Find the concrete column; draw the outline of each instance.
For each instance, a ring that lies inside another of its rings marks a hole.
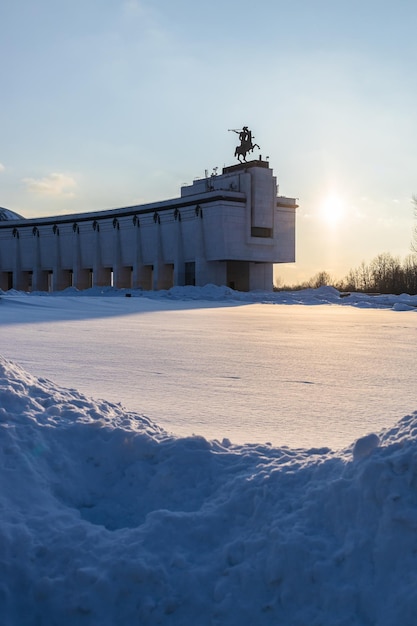
[[[38,228],[35,226],[33,229],[34,242],[33,253],[33,263],[32,286],[33,291],[48,291],[48,272],[42,270],[41,261],[41,253],[40,234]]]
[[[139,218],[136,216],[134,216],[133,221],[133,225],[135,229],[134,252],[134,260],[132,272],[132,287],[137,288],[142,286],[140,278],[141,278],[141,269],[143,265],[142,247],[141,240],[141,232]]]
[[[134,261],[132,275],[132,288],[142,288],[147,290],[152,288],[151,281],[152,270],[151,270],[150,266],[145,266],[143,262],[142,230],[140,226],[139,218],[136,215],[134,219],[135,235],[135,246]]]
[[[81,251],[80,236],[80,232],[78,224],[74,222],[73,227],[73,259],[72,263],[73,273],[73,286],[77,289],[83,290],[90,287],[90,270],[83,268]]]
[[[162,241],[160,225],[160,219],[159,215],[155,212],[154,218],[155,224],[154,228],[155,236],[155,255],[154,257],[155,261],[153,265],[152,286],[152,290],[158,290],[160,281],[160,277],[162,273],[163,260],[162,245]]]
[[[164,258],[163,249],[162,232],[159,215],[156,212],[154,217],[156,230],[156,241],[155,260],[152,281],[152,290],[167,289],[173,287],[173,268],[172,264],[166,264]]]
[[[100,227],[98,222],[94,220],[93,224],[93,228],[95,232],[94,241],[94,252],[93,275],[93,287],[98,286],[107,286],[110,284],[107,275],[106,270],[102,264],[101,246],[100,233]]]
[[[185,283],[185,276],[184,253],[182,231],[181,219],[181,215],[178,208],[174,214],[176,222],[175,227],[175,253],[174,260],[173,283],[174,286],[183,286]]]
[[[14,228],[12,233],[14,238],[14,253],[13,276],[13,289],[20,290],[24,290],[26,286],[25,283],[24,274],[21,268],[21,260],[20,239],[20,235],[18,229]]]
[[[203,286],[209,282],[208,264],[206,258],[205,245],[204,228],[203,213],[201,207],[197,205],[196,209],[195,238],[195,260],[196,286]]]
[[[273,263],[249,263],[249,290],[257,290],[273,291]]]
[[[118,219],[114,217],[113,224],[114,231],[113,240],[113,283],[116,288],[131,288],[131,272],[130,268],[123,265],[120,237],[120,227]]]
[[[59,227],[55,224],[52,229],[55,236],[54,246],[55,244],[54,257],[52,279],[52,290],[55,291],[63,290],[69,286],[69,272],[62,269],[60,240]]]

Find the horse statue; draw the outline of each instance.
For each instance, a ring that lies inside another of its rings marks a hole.
[[[253,152],[256,147],[260,150],[260,146],[252,141],[254,137],[252,137],[252,132],[245,125],[242,130],[229,129],[233,132],[236,132],[239,136],[240,141],[240,145],[236,147],[234,156],[238,158],[239,162],[246,162],[246,156],[249,152]]]

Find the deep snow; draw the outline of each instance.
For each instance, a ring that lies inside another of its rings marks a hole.
[[[409,414],[392,427],[369,433],[338,452],[325,448],[295,449],[258,444],[233,444],[227,439],[209,440],[196,436],[182,438],[171,436],[149,419],[118,404],[88,398],[75,389],[65,389],[44,378],[36,378],[16,364],[0,356],[0,623],[5,626],[145,625],[208,625],[375,626],[414,625],[417,612],[417,456],[416,451],[417,413]],[[358,299],[365,309],[381,305],[412,316],[417,301],[410,298]],[[320,294],[309,294],[305,303],[320,302]],[[0,300],[0,317],[8,308],[1,309],[12,293]],[[68,320],[76,318],[75,308],[67,311]],[[334,292],[334,304],[346,304]],[[2,340],[12,325],[3,325]]]

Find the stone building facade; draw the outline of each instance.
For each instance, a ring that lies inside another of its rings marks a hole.
[[[45,291],[62,290],[71,286],[81,289],[111,285],[120,288],[167,289],[173,286],[214,284],[229,286],[240,291],[273,289],[273,264],[295,262],[295,237],[296,199],[278,196],[277,183],[268,162],[257,160],[223,168],[222,174],[197,180],[192,185],[182,187],[179,198],[154,203],[100,211],[34,219],[9,219],[0,221],[0,288],[4,290]]]

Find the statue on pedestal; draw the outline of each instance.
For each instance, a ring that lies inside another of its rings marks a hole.
[[[239,162],[246,162],[246,156],[248,152],[252,152],[256,146],[259,150],[260,148],[259,144],[253,143],[254,136],[253,138],[252,133],[246,125],[241,129],[228,129],[239,135],[240,145],[236,147],[234,156],[238,158]]]

